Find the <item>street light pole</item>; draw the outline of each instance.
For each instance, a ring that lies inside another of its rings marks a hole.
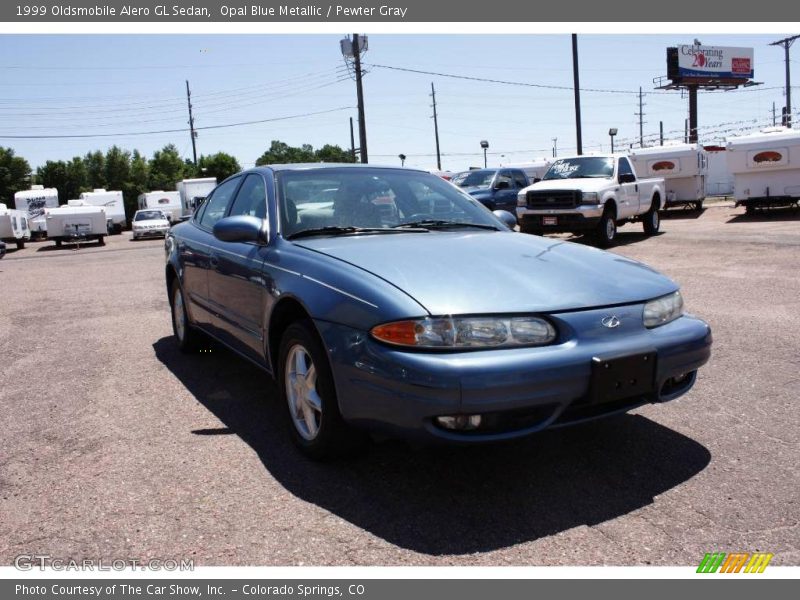
[[[404,166],[404,163],[406,159],[406,155],[401,153],[397,156],[400,158],[401,162],[401,166]]]
[[[484,168],[487,168],[488,164],[487,159],[487,151],[489,147],[489,145],[488,141],[484,140],[483,139],[480,143],[481,148],[483,149],[484,157]]]
[[[609,133],[611,144],[611,153],[614,154],[614,138],[617,134],[619,129],[615,128],[611,128],[609,129]]]

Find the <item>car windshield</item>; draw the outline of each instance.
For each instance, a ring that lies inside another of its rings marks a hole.
[[[613,176],[614,170],[614,159],[611,157],[575,157],[577,158],[560,159],[554,162],[543,178],[543,180],[585,178],[609,178]]]
[[[490,186],[496,171],[494,170],[475,170],[457,174],[451,178],[451,182],[460,187],[468,187],[487,188]]]
[[[150,220],[161,220],[166,219],[161,211],[151,210],[147,211],[137,212],[134,219],[135,221]]]
[[[277,173],[282,232],[286,238],[304,235],[323,235],[369,233],[400,233],[408,231],[453,228],[459,227],[480,229],[503,230],[505,226],[476,200],[435,175],[425,172],[397,169],[361,167],[342,167],[304,170],[288,170]]]

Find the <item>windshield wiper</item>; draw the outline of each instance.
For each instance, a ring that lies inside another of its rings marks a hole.
[[[462,222],[457,222],[442,220],[432,220],[423,220],[399,224],[392,227],[396,229],[421,228],[427,230],[432,229],[455,228],[465,227],[499,231],[497,227],[493,225]]]
[[[322,235],[329,235],[333,236],[340,235],[346,235],[368,233],[399,233],[395,228],[390,228],[356,227],[354,226],[327,226],[317,228],[305,229],[289,235],[285,238],[290,240],[304,237],[308,237]],[[426,228],[417,228],[415,232],[427,232]]]

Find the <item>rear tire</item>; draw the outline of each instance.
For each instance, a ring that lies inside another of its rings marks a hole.
[[[173,281],[171,288],[170,302],[172,319],[173,332],[175,336],[178,347],[182,353],[193,353],[198,349],[201,340],[199,332],[190,324],[187,313],[182,289],[176,277]]]
[[[101,246],[105,246],[105,243],[104,236],[100,236],[99,238],[98,236],[98,245]]]
[[[62,240],[58,239],[56,240],[55,241],[55,246],[57,247],[61,247],[62,245]]]
[[[745,214],[749,216],[752,216],[756,214],[756,207],[748,204],[745,208]]]
[[[660,228],[660,217],[658,209],[658,202],[654,201],[650,209],[643,216],[643,224],[644,232],[647,236],[651,236],[657,234]]]
[[[363,448],[368,438],[366,434],[351,427],[344,421],[339,410],[332,371],[324,348],[311,322],[306,319],[291,324],[283,335],[280,343],[277,379],[281,398],[287,410],[292,438],[301,451],[314,460],[326,460],[351,454]]]
[[[701,200],[695,203],[695,210],[698,212],[702,212],[703,210],[703,204],[704,204],[703,200]]]
[[[16,246],[18,250],[21,250],[25,248],[25,241],[23,240],[17,240],[16,242]]]
[[[615,217],[616,219],[616,212],[614,208],[607,208],[604,212],[600,220],[594,233],[594,237],[596,245],[601,248],[607,248],[613,245],[616,238],[617,231]]]

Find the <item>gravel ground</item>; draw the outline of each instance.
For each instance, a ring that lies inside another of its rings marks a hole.
[[[648,406],[623,417],[542,434],[518,443],[468,449],[418,449],[397,441],[376,444],[361,458],[333,464],[312,464],[292,448],[273,384],[263,373],[217,346],[195,356],[180,355],[173,343],[163,279],[162,241],[131,242],[128,234],[109,238],[107,246],[55,249],[51,243],[33,243],[0,261],[3,303],[0,307],[0,405],[5,423],[0,442],[0,563],[9,565],[17,554],[37,553],[66,558],[194,558],[197,565],[639,565],[697,564],[707,550],[775,552],[773,564],[800,565],[800,410],[799,306],[800,212],[782,211],[751,218],[728,203],[713,203],[700,215],[675,210],[664,219],[661,236],[645,239],[638,224],[622,227],[616,252],[647,262],[682,283],[688,309],[710,321],[716,338],[712,357],[691,393],[669,404]]]

